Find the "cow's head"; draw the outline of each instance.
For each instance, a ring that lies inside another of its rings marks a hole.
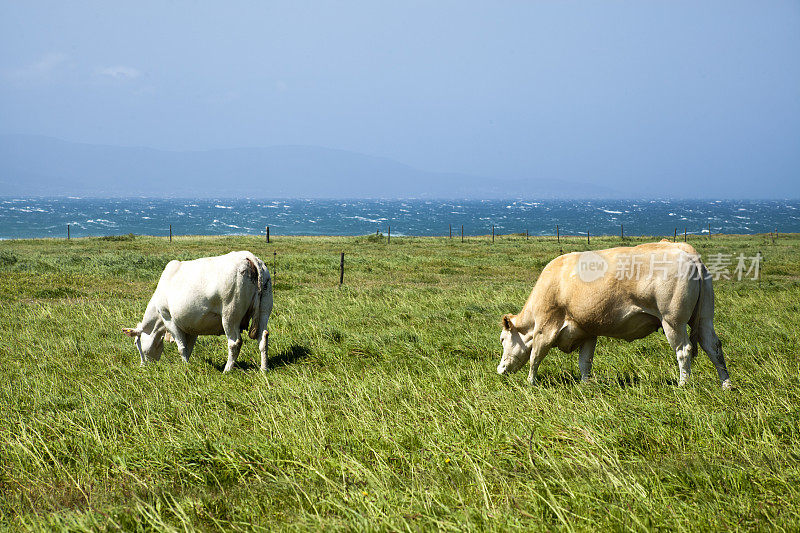
[[[163,353],[164,343],[164,329],[156,328],[150,333],[143,331],[141,323],[134,328],[123,328],[123,333],[133,338],[134,345],[139,353],[142,364],[151,361],[158,361]]]
[[[502,316],[502,329],[500,337],[501,343],[503,347],[503,353],[500,363],[497,368],[497,372],[502,375],[518,371],[530,358],[532,344],[530,336],[520,331],[514,324],[515,316],[510,314]]]

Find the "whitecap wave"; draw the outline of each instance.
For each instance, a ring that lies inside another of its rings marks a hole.
[[[365,222],[373,223],[377,223],[382,222],[387,220],[386,218],[382,218],[372,219],[360,216],[347,216],[343,218],[345,218],[357,220]]]
[[[228,224],[217,219],[214,219],[212,223],[212,224],[216,224],[236,229],[242,229],[240,226],[232,224]]]

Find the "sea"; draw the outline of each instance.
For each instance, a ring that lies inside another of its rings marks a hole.
[[[773,232],[800,232],[800,200],[549,200],[533,201],[408,199],[402,200],[236,199],[94,198],[0,197],[0,239],[39,238],[64,238],[69,227],[71,237],[105,236],[126,234],[167,236],[171,226],[174,235],[263,235],[268,225],[271,235],[360,235],[391,232],[392,236],[427,236],[460,235],[463,227],[464,236],[489,235],[493,230],[499,234],[526,233],[533,235],[554,235],[557,228],[562,235],[618,235],[623,225],[625,235],[671,235],[675,232],[695,235],[707,233],[750,234]]]

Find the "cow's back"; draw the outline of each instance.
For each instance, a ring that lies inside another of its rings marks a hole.
[[[246,311],[251,306],[258,289],[250,273],[249,252],[232,252],[222,256],[203,258],[187,261],[172,261],[166,267],[158,287],[160,310],[168,312],[185,331],[201,334],[222,334],[221,319],[226,313],[230,314],[231,309]]]
[[[643,337],[655,330],[665,317],[684,322],[688,321],[699,296],[699,282],[690,279],[696,272],[698,259],[692,247],[683,243],[649,243],[633,247],[621,247],[595,251],[562,255],[550,262],[543,270],[526,305],[536,323],[561,328],[574,327],[590,336],[602,335],[630,339]],[[582,268],[587,261],[605,264],[606,269],[603,275],[595,279],[591,272],[582,276]]]
[[[241,252],[232,252],[222,256],[210,257],[180,262],[179,268],[175,270],[170,279],[170,286],[173,291],[188,292],[192,293],[196,296],[211,299],[219,296],[228,297],[235,288],[239,273],[246,259]]]

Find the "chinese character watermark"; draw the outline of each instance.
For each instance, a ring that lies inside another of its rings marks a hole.
[[[704,263],[706,275],[701,267],[701,256],[683,253],[669,258],[669,253],[647,253],[643,254],[627,253],[607,258],[595,252],[582,252],[576,265],[576,273],[581,280],[588,283],[600,279],[610,271],[617,280],[666,279],[670,277],[698,280],[706,276],[713,280],[727,280],[760,279],[762,259],[760,252],[753,256],[747,256],[743,253],[736,254],[720,252],[708,255]]]

